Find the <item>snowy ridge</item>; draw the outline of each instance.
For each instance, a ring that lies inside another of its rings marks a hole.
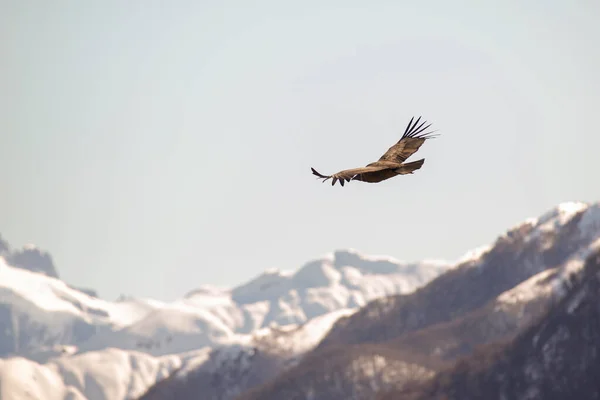
[[[266,349],[271,353],[277,353],[287,359],[299,356],[314,348],[327,333],[339,318],[350,315],[357,310],[344,309],[336,311],[317,317],[302,325],[294,324],[280,327],[276,326],[261,329],[251,335],[240,336],[239,344],[214,348],[212,352],[218,355],[217,360],[210,365],[203,365],[196,360],[192,363],[188,363],[177,372],[177,376],[182,377],[193,371],[198,371],[198,367],[211,368],[211,372],[222,370],[222,364],[234,358],[239,358],[240,354],[254,355],[257,349]]]
[[[260,329],[252,335],[251,343],[256,346],[260,342],[268,341],[270,346],[274,346],[271,350],[290,355],[300,355],[310,350],[317,345],[320,340],[326,335],[336,321],[341,318],[352,315],[357,309],[341,309],[316,317],[301,325],[291,325],[280,327],[275,327]]]
[[[58,279],[24,269],[8,266],[4,259],[0,256],[0,322],[6,327],[3,335],[0,335],[0,355],[18,355],[35,358],[38,352],[44,353],[49,348],[59,345],[72,345],[80,343],[95,335],[118,330],[139,320],[151,309],[162,306],[160,302],[137,300],[131,300],[123,302],[108,302],[88,295],[70,287]]]
[[[503,293],[497,297],[497,307],[502,308],[508,305],[530,302],[543,297],[558,297],[563,295],[565,290],[563,284],[568,279],[570,275],[581,271],[585,263],[587,257],[594,252],[600,249],[600,236],[589,247],[577,252],[567,261],[561,266],[545,270],[537,274],[510,290]]]
[[[581,217],[577,224],[579,240],[589,242],[590,245],[579,249],[570,255],[568,259],[560,265],[546,269],[528,279],[512,289],[500,295],[496,300],[498,308],[506,308],[512,305],[529,302],[545,297],[560,297],[564,291],[563,283],[568,279],[570,275],[579,272],[584,265],[586,258],[593,252],[600,248],[600,203],[589,205],[579,202],[566,202],[561,204],[537,218],[528,219],[523,225],[529,225],[531,229],[526,236],[525,241],[540,240],[543,248],[548,248],[553,245],[552,241],[546,239],[550,234],[570,223],[575,216],[581,213]]]
[[[577,225],[580,240],[591,241],[590,245],[576,251],[561,265],[540,272],[511,290],[504,293],[497,299],[499,305],[530,301],[538,297],[561,296],[564,290],[562,284],[571,274],[579,272],[583,266],[587,257],[593,252],[600,247],[600,202],[589,206],[584,203],[576,202],[562,203],[537,219],[531,219],[527,222],[534,228],[528,234],[526,240],[542,240],[544,249],[552,246],[552,241],[544,241],[544,235],[559,229],[571,221],[578,213],[582,213]]]
[[[339,251],[308,263],[295,272],[269,270],[253,280],[231,290],[203,287],[170,304],[149,311],[144,317],[121,329],[102,333],[79,345],[82,350],[97,350],[108,347],[140,350],[155,355],[162,355],[190,351],[205,346],[221,345],[239,342],[241,336],[266,327],[305,323],[313,318],[335,311],[360,307],[370,300],[387,295],[410,292],[444,271],[449,264],[437,261],[408,264],[390,258],[361,256],[357,251]]]
[[[424,284],[448,268],[450,264],[443,261],[425,261],[418,263],[405,263],[389,257],[364,256],[353,249],[342,251],[338,251],[308,263],[294,273],[286,271],[272,270],[268,271],[246,284],[233,289],[231,294],[234,301],[242,305],[269,302],[268,309],[272,317],[267,319],[261,326],[265,326],[273,322],[279,324],[300,323],[329,311],[344,308],[361,306],[375,298],[393,294],[409,292]],[[300,309],[293,307],[293,303],[301,305]],[[272,302],[275,297],[278,302]]]
[[[475,248],[469,251],[457,260],[456,264],[458,265],[462,264],[475,263],[479,262],[482,258],[482,256],[488,252],[492,247],[492,245],[488,244],[487,245],[483,245]]]
[[[88,295],[69,286],[61,280],[38,273],[19,268],[8,266],[4,258],[0,257],[0,298],[2,303],[14,304],[12,300],[21,299],[43,313],[54,312],[60,312],[74,316],[84,317],[102,323],[108,323],[118,326],[123,326],[133,322],[140,317],[149,309],[158,306],[161,302],[154,302],[132,301],[116,303],[105,301]]]

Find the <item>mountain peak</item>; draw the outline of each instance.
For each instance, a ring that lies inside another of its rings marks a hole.
[[[549,210],[540,216],[536,221],[538,225],[544,224],[549,222],[553,220],[558,220],[563,222],[568,220],[577,214],[587,209],[590,206],[586,203],[582,202],[577,202],[574,201],[570,202],[563,202]]]
[[[324,257],[324,259],[315,260],[307,263],[295,273],[292,279],[299,288],[324,287],[330,286],[339,283],[341,276],[341,272],[337,271],[328,259]]]

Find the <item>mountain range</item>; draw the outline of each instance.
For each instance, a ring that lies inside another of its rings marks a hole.
[[[58,274],[40,270],[39,263],[8,265],[20,251],[2,255],[0,260],[0,356],[3,360],[0,373],[3,382],[15,382],[1,387],[28,387],[25,376],[36,376],[51,389],[37,388],[37,392],[62,398],[65,393],[75,398],[104,399],[134,398],[153,383],[189,362],[197,364],[213,355],[211,351],[218,348],[221,354],[232,354],[234,358],[252,348],[255,342],[264,344],[274,337],[282,351],[296,355],[316,344],[336,319],[378,297],[411,291],[443,272],[448,264],[437,260],[406,264],[390,257],[369,257],[352,250],[338,251],[307,263],[296,271],[268,270],[253,280],[232,289],[203,286],[170,303],[147,299],[123,297],[113,302],[98,299],[93,293],[72,287],[58,278]],[[48,254],[31,246],[24,250],[51,260]],[[111,365],[108,372],[98,365]],[[123,371],[117,375],[112,371]]]
[[[563,302],[584,284],[584,264],[600,244],[600,204],[562,203],[539,217],[527,220],[502,233],[494,243],[468,252],[457,262],[431,260],[409,263],[386,257],[365,256],[354,250],[339,250],[305,264],[296,271],[269,270],[249,282],[231,289],[203,286],[170,303],[148,299],[124,298],[111,302],[96,298],[94,291],[77,289],[60,280],[57,273],[16,260],[5,241],[0,261],[0,398],[80,399],[187,398],[220,399],[368,399],[400,392],[415,398],[429,392],[443,396],[454,381],[456,363],[497,342],[512,346],[534,325],[562,307]],[[430,386],[442,377],[446,383]],[[31,246],[27,251],[45,254]]]

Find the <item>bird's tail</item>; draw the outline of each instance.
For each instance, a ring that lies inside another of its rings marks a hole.
[[[399,167],[395,169],[395,173],[396,172],[401,175],[407,174],[411,174],[416,170],[420,169],[424,163],[424,159],[419,160],[403,164]]]

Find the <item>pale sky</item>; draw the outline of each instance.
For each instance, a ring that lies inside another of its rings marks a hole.
[[[0,234],[16,248],[31,242],[50,252],[62,278],[70,284],[94,288],[107,300],[122,294],[172,300],[201,285],[235,286],[269,268],[296,269],[305,262],[339,248],[354,248],[367,254],[383,254],[410,261],[426,258],[456,259],[469,249],[491,242],[506,229],[565,200],[600,201],[600,127],[598,123],[600,100],[600,3],[596,1],[167,1],[0,1]],[[424,167],[411,176],[398,177],[376,185],[353,181],[344,187],[324,185],[311,175],[310,166],[328,174],[374,161],[398,140],[412,115],[423,115],[442,136],[426,143],[411,160],[426,157]]]

